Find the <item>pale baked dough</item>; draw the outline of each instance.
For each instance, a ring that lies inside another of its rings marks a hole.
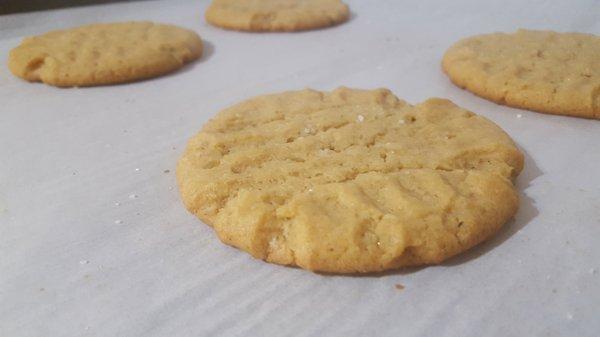
[[[27,38],[17,47],[11,50],[8,65],[13,74],[26,80],[34,82],[39,81],[52,85],[62,87],[102,85],[133,81],[158,76],[181,68],[184,64],[200,57],[202,53],[202,43],[200,37],[194,32],[171,25],[159,24],[148,22],[129,22],[125,23],[94,24],[65,30],[54,31],[41,35]]]
[[[490,121],[458,107],[448,100],[433,98],[413,107],[398,99],[388,90],[365,91],[340,88],[332,92],[306,90],[256,97],[219,112],[190,141],[177,167],[177,176],[182,198],[188,210],[213,227],[222,241],[246,251],[258,258],[279,264],[296,265],[309,270],[344,273],[378,271],[412,265],[438,263],[490,237],[518,210],[518,196],[512,183],[523,167],[523,156],[505,132]]]
[[[206,12],[205,17],[208,22],[216,26],[228,29],[248,31],[296,31],[320,28],[336,25],[346,21],[349,17],[349,7],[339,0],[213,0]]]
[[[444,55],[442,64],[445,71],[455,84],[480,96],[501,104],[548,113],[600,119],[600,37],[591,34],[571,33],[560,33],[549,31],[520,30],[512,34],[498,33],[474,36],[460,41],[451,47]]]

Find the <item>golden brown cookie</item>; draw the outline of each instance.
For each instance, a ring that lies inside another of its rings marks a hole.
[[[522,169],[523,157],[510,138],[496,125],[443,99],[430,99],[416,106],[409,105],[384,89],[368,91],[340,88],[332,92],[306,90],[256,97],[219,112],[189,143],[177,166],[177,176],[182,198],[188,210],[213,227],[223,242],[247,251],[255,257],[279,264],[296,265],[309,270],[344,273],[379,271],[413,265],[438,263],[475,245],[491,236],[518,210],[518,196],[512,182]]]
[[[512,34],[498,33],[474,36],[457,42],[445,53],[442,63],[444,70],[455,84],[485,98],[501,104],[547,113],[600,119],[600,37],[591,34],[571,33],[561,33],[545,31],[520,30]]]
[[[62,87],[102,85],[134,81],[158,76],[179,69],[185,64],[200,57],[202,53],[202,43],[200,37],[192,31],[170,25],[147,22],[129,22],[125,23],[95,24],[64,30],[54,31],[41,35],[27,38],[17,47],[11,50],[8,65],[13,74],[28,81],[40,81],[48,84]]]
[[[336,25],[346,21],[349,17],[349,7],[339,0],[213,0],[205,14],[206,20],[213,25],[228,29],[259,32],[264,31],[297,31],[321,28]]]

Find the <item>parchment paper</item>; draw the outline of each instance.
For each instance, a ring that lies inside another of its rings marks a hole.
[[[15,337],[64,336],[590,336],[600,336],[600,121],[547,115],[496,105],[453,86],[439,68],[443,51],[458,39],[474,34],[527,28],[600,33],[600,1],[485,1],[467,0],[441,1],[347,0],[353,12],[350,22],[334,28],[300,33],[255,34],[225,31],[207,25],[202,17],[207,1],[133,1],[129,2],[5,16],[0,16],[0,295],[0,336]],[[185,211],[178,194],[173,170],[186,142],[217,111],[251,96],[308,87],[329,91],[341,85],[360,88],[386,87],[413,104],[434,96],[445,97],[496,122],[511,135],[526,154],[526,167],[517,182],[523,199],[517,216],[492,240],[441,265],[368,276],[329,276],[265,263],[220,243],[210,228]],[[6,66],[8,51],[25,36],[88,23],[145,19],[176,24],[196,30],[206,42],[205,57],[171,76],[131,84],[80,89],[60,89],[40,84],[29,84],[11,75]]]

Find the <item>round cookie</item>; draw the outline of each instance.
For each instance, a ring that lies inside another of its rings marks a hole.
[[[205,18],[211,24],[223,28],[237,30],[258,32],[263,31],[297,31],[321,28],[335,25],[347,21],[349,14],[348,6],[338,0],[213,0],[205,14]]]
[[[128,22],[126,23],[94,24],[65,30],[53,31],[45,34],[24,39],[22,43],[10,52],[8,66],[13,74],[28,81],[39,81],[52,85],[62,87],[102,85],[134,81],[158,76],[180,68],[185,64],[202,56],[202,43],[200,37],[194,32],[171,25],[142,22]]]
[[[430,99],[416,106],[409,105],[384,89],[368,91],[340,88],[330,93],[306,90],[257,97],[221,111],[190,140],[177,168],[177,177],[182,198],[188,210],[213,227],[221,240],[266,261],[318,271],[342,273],[379,271],[414,265],[438,263],[475,245],[493,235],[518,210],[518,196],[511,180],[523,169],[523,157],[507,134],[490,121],[463,109],[444,99]]]
[[[442,65],[444,70],[455,84],[485,98],[501,104],[547,113],[600,119],[600,37],[588,34],[574,33],[560,33],[549,31],[520,30],[512,34],[496,33],[476,36],[461,40],[448,49],[443,58]]]

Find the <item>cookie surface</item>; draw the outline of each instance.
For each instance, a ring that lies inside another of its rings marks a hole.
[[[321,28],[335,25],[346,21],[349,17],[349,7],[339,0],[214,0],[206,11],[205,17],[208,22],[216,26],[228,29],[248,31],[297,31]]]
[[[444,55],[442,65],[444,70],[455,84],[485,98],[501,104],[548,113],[600,119],[600,37],[588,34],[544,31],[520,30],[512,34],[498,33],[475,36],[457,42]]]
[[[448,100],[432,99],[413,107],[384,89],[368,91],[340,88],[330,93],[306,90],[257,97],[221,111],[190,140],[177,168],[177,176],[182,198],[188,210],[213,227],[222,241],[246,251],[255,257],[279,264],[296,265],[309,270],[344,273],[381,271],[405,266],[436,263],[461,252],[491,236],[517,211],[519,199],[511,180],[522,170],[523,157],[508,136],[492,122],[458,107]]]
[[[176,26],[146,22],[129,22],[125,23],[95,24],[70,29],[50,32],[45,34],[24,39],[21,44],[10,52],[8,65],[13,74],[28,81],[45,83],[61,87],[102,85],[134,81],[158,76],[179,69],[185,64],[200,57],[202,53],[202,42],[196,33]]]

